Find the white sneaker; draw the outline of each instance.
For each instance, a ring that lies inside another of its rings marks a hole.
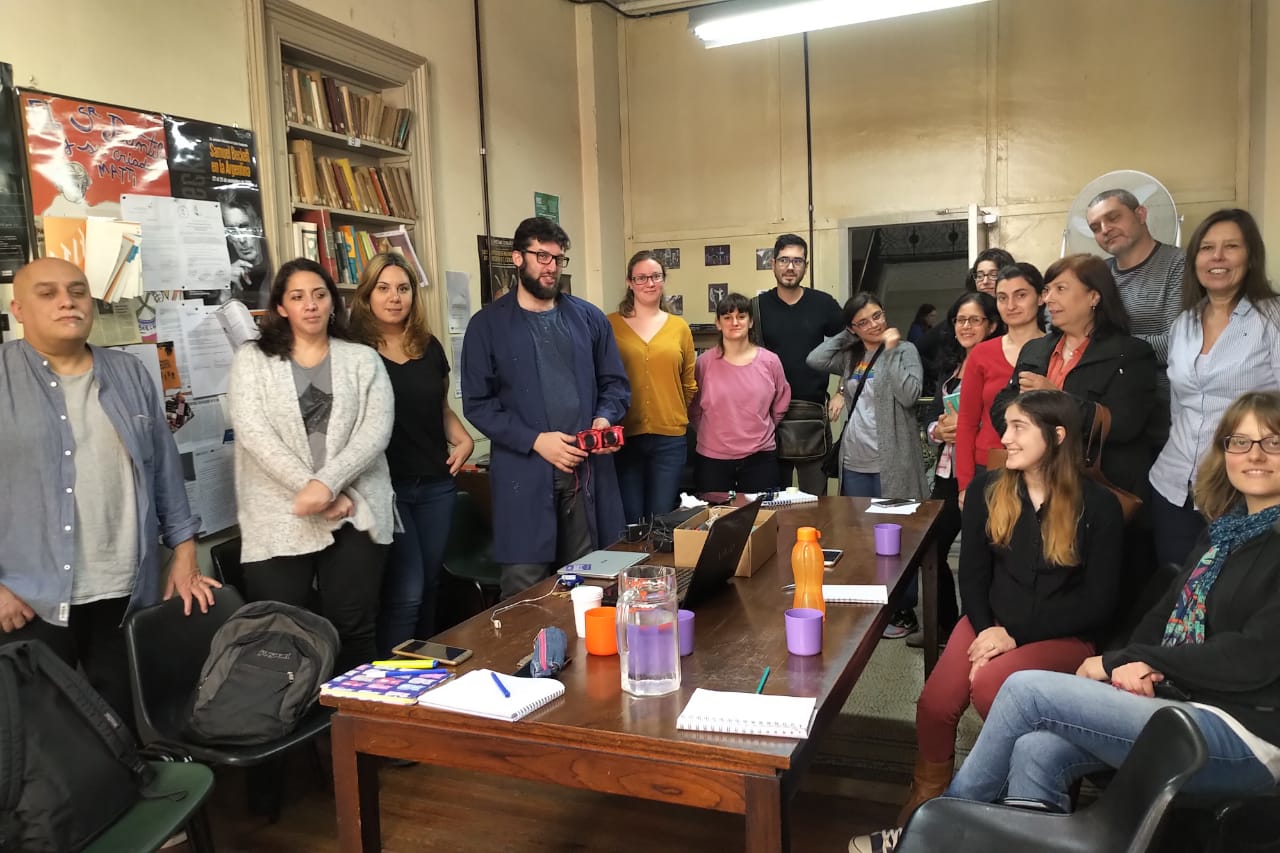
[[[902,832],[901,828],[893,828],[855,837],[850,840],[848,848],[849,853],[891,853],[895,850]]]

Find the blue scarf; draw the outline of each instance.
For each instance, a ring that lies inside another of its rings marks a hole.
[[[1243,509],[1237,509],[1213,521],[1209,526],[1210,546],[1190,574],[1166,625],[1161,645],[1203,644],[1206,604],[1207,598],[1219,574],[1229,555],[1251,541],[1268,532],[1280,517],[1280,506],[1274,506],[1248,516]]]

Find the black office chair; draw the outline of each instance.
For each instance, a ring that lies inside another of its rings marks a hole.
[[[215,632],[245,602],[232,586],[214,590],[215,605],[203,614],[195,606],[190,616],[183,616],[183,602],[178,596],[134,613],[124,626],[130,666],[136,725],[141,741],[204,763],[249,768],[281,758],[286,751],[308,742],[328,729],[330,710],[317,705],[290,735],[259,745],[211,746],[190,742],[182,732],[188,702],[197,684]],[[284,776],[278,762],[270,774],[250,774],[250,811],[264,813],[274,821],[279,815]]]
[[[943,797],[926,802],[908,819],[895,853],[975,853],[996,850],[1034,850],[1046,853],[1138,853],[1148,850],[1176,793],[1207,760],[1207,745],[1190,715],[1180,708],[1166,707],[1157,711],[1146,725],[1114,779],[1095,803],[1069,815]]]
[[[1229,797],[1211,797],[1182,794],[1175,799],[1173,805],[1180,814],[1193,813],[1195,820],[1197,852],[1202,853],[1280,853],[1280,784],[1265,792],[1253,795],[1237,795]]]
[[[225,584],[231,585],[243,596],[247,594],[244,582],[244,576],[241,566],[241,538],[237,536],[211,547],[210,554],[216,579]]]
[[[444,561],[444,568],[452,576],[471,583],[478,593],[480,605],[476,613],[495,605],[500,598],[501,565],[495,562],[492,555],[493,535],[491,526],[472,495],[465,491],[458,491]]]

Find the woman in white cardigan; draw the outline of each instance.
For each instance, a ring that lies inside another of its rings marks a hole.
[[[234,357],[228,398],[235,435],[236,490],[247,598],[307,606],[314,581],[319,590],[320,613],[334,623],[343,644],[335,667],[339,673],[375,657],[375,627],[383,569],[394,526],[393,494],[384,452],[390,437],[394,415],[393,391],[377,352],[347,339],[346,313],[332,279],[321,266],[304,258],[283,264],[273,282],[259,340],[244,344]]]

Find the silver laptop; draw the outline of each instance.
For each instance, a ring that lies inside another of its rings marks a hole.
[[[571,573],[586,578],[612,580],[628,568],[649,557],[648,553],[601,550],[596,550],[584,555],[577,560],[559,569],[558,574],[566,574]]]

